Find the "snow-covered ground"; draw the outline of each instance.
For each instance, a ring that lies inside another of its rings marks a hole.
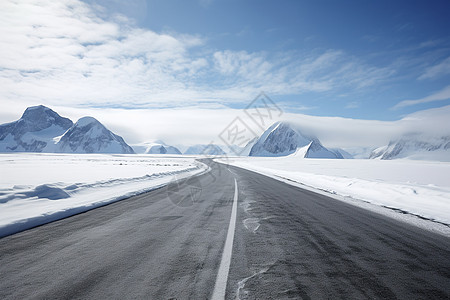
[[[404,214],[409,214],[422,217],[439,223],[450,224],[450,163],[446,162],[417,161],[407,160],[392,160],[388,161],[355,159],[349,160],[325,159],[304,159],[294,156],[272,158],[266,157],[243,157],[231,158],[220,161],[251,170],[288,182],[292,181],[325,192],[330,195],[336,195],[338,199],[346,199],[353,204],[358,202],[357,199],[382,207],[393,209]]]
[[[6,235],[78,213],[162,186],[173,180],[201,173],[206,170],[207,166],[190,157],[158,155],[156,156],[144,155],[70,154],[6,153],[0,155],[0,236]]]

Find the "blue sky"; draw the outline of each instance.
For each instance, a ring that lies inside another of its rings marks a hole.
[[[113,115],[128,115],[123,111],[139,111],[132,116],[145,116],[149,110],[162,110],[156,115],[167,115],[167,109],[192,111],[196,109],[217,110],[222,119],[217,130],[230,122],[237,109],[245,108],[262,90],[287,113],[315,116],[388,121],[395,121],[416,112],[437,108],[447,112],[450,99],[450,1],[338,1],[174,0],[156,1],[82,0],[2,0],[0,5],[0,79],[1,123],[14,120],[27,106],[42,104],[52,107],[74,118],[86,113],[102,119],[102,114],[118,132],[133,120],[126,120],[115,127]],[[141,139],[165,138],[154,133]],[[187,116],[185,122],[194,123]]]
[[[306,112],[310,114],[386,120],[397,119],[404,115],[418,110],[450,104],[450,91],[446,99],[392,108],[403,100],[419,100],[440,92],[450,85],[450,3],[446,1],[256,1],[137,1],[134,5],[120,4],[114,1],[97,3],[109,3],[109,13],[123,13],[135,20],[138,26],[161,32],[196,35],[206,40],[205,45],[194,51],[209,53],[222,50],[241,51],[260,54],[269,61],[277,61],[282,57],[289,57],[286,65],[298,63],[312,57],[316,58],[326,53],[330,54],[330,59],[324,62],[324,72],[332,71],[337,77],[349,75],[338,72],[339,68],[348,68],[348,72],[368,73],[372,75],[349,79],[353,84],[337,81],[332,87],[317,91],[304,91],[286,92],[266,90],[265,92],[282,103],[285,110]],[[311,80],[320,79],[323,73],[309,75]],[[232,107],[246,106],[242,103],[231,103]]]

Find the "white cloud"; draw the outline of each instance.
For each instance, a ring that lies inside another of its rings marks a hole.
[[[204,60],[190,55],[189,50],[203,42],[198,37],[185,35],[176,37],[134,27],[129,24],[114,23],[98,18],[86,3],[75,1],[50,1],[2,2],[0,36],[0,82],[3,98],[44,100],[51,104],[63,101],[69,104],[104,103],[131,101],[138,104],[172,98],[178,91],[186,89],[183,78],[205,66]]]
[[[403,131],[414,132],[423,132],[433,136],[449,136],[450,120],[450,105],[442,107],[436,108],[419,111],[408,115],[403,118],[399,123],[401,123]]]
[[[304,54],[286,53],[270,56],[266,53],[224,50],[209,51],[205,45],[206,41],[199,36],[173,33],[157,33],[150,30],[137,27],[134,22],[123,16],[105,17],[105,10],[77,0],[27,0],[23,1],[3,0],[0,5],[0,99],[52,105],[63,103],[68,106],[103,105],[137,107],[162,107],[213,102],[229,103],[251,99],[263,89],[274,95],[297,94],[310,91],[321,92],[346,87],[359,88],[371,85],[391,75],[387,70],[372,67],[339,51],[333,50]]]
[[[419,104],[445,100],[450,99],[450,85],[443,89],[428,96],[419,99],[411,100],[403,100],[393,107],[393,109],[396,109]]]
[[[386,145],[391,139],[395,139],[404,134],[413,132],[424,133],[431,136],[448,136],[450,125],[450,106],[445,106],[439,108],[424,110],[406,116],[400,120],[392,121],[365,120],[339,117],[322,117],[287,113],[282,116],[283,119],[293,122],[299,125],[306,131],[315,134],[325,146],[346,148],[357,147],[364,147],[373,148]]]
[[[448,57],[448,58],[442,61],[438,64],[433,66],[426,69],[425,73],[421,75],[418,79],[422,80],[425,79],[429,79],[437,77],[444,75],[450,74],[450,57]]]

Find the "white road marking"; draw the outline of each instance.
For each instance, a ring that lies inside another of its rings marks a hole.
[[[223,250],[222,257],[220,265],[216,279],[215,285],[212,297],[213,300],[219,300],[225,299],[225,295],[227,283],[231,260],[234,236],[235,232],[237,212],[237,207],[238,193],[237,180],[235,179],[235,191],[230,220],[225,245]]]

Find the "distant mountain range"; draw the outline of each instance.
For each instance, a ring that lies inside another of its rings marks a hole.
[[[409,133],[395,140],[390,141],[388,145],[375,149],[370,156],[370,158],[375,159],[389,160],[403,158],[423,160],[429,160],[450,161],[450,136],[443,136],[433,137],[417,133]]]
[[[162,141],[154,141],[156,142],[151,142],[134,145],[132,145],[133,148],[136,153],[141,154],[178,154],[178,155],[182,154],[180,150],[177,147],[168,145],[166,144]]]
[[[189,155],[224,155],[226,154],[224,150],[219,146],[214,144],[207,144],[209,145],[202,144],[199,144],[191,146],[182,154]]]
[[[0,125],[0,152],[36,152],[59,153],[79,153],[168,154],[179,155],[183,153],[176,147],[168,145],[161,141],[150,142],[129,146],[122,137],[115,134],[93,117],[84,117],[74,123],[69,119],[61,116],[50,108],[41,105],[27,108],[19,120],[13,122]],[[188,147],[183,154],[188,155],[231,155],[268,157],[289,156],[304,158],[351,159],[353,154],[358,158],[366,158],[387,160],[404,158],[408,159],[450,161],[450,135],[433,137],[419,133],[407,134],[397,139],[390,141],[388,145],[372,150],[368,148],[349,149],[349,153],[339,148],[326,148],[316,136],[305,132],[301,127],[289,122],[276,122],[260,135],[252,140],[244,147],[230,145],[224,148],[215,144],[199,144]]]
[[[62,117],[58,114],[49,108],[41,105],[27,108],[21,118],[14,122],[0,125],[0,152],[39,152],[62,153],[117,153],[130,154],[134,153],[133,149],[125,143],[122,137],[114,134],[98,121],[91,117],[83,117],[74,124],[70,119]]]

